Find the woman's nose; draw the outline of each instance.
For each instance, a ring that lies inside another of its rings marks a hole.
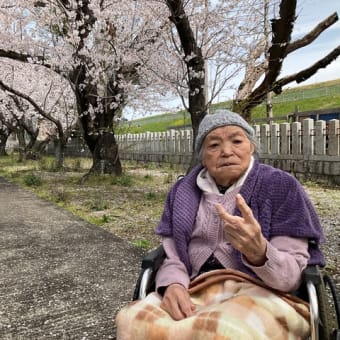
[[[226,156],[230,155],[231,153],[232,155],[232,145],[231,147],[230,143],[224,143],[222,146],[222,154]]]

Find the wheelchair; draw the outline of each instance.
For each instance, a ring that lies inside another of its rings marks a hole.
[[[310,340],[340,340],[340,315],[339,296],[333,278],[322,270],[317,266],[307,266],[303,273],[303,278],[302,283],[298,290],[291,293],[297,296],[308,302],[310,306],[311,324],[311,333]],[[146,254],[142,261],[140,273],[136,283],[133,295],[133,300],[137,300],[145,298],[148,293],[155,291],[155,276],[165,257],[164,247],[160,246]]]

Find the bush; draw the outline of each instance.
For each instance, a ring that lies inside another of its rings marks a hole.
[[[57,203],[67,202],[69,200],[70,196],[70,195],[64,187],[60,186],[56,187],[51,188],[51,193],[54,199]]]
[[[145,196],[146,200],[152,201],[154,200],[158,200],[158,195],[154,192],[147,192]]]
[[[127,187],[131,187],[133,183],[133,177],[130,175],[124,175],[120,176],[116,176],[112,178],[111,183],[111,184],[116,185],[121,185]]]
[[[42,179],[39,177],[33,174],[29,174],[25,176],[24,175],[23,181],[26,186],[40,186],[42,183]]]
[[[150,241],[149,241],[145,239],[140,239],[133,241],[132,244],[140,248],[145,249],[149,249],[150,247]]]
[[[90,209],[94,211],[102,211],[108,209],[108,204],[103,198],[99,197],[96,197],[89,201],[87,201],[86,206]]]
[[[82,170],[81,159],[79,158],[76,159],[75,158],[71,164],[71,168],[73,171],[80,172]]]

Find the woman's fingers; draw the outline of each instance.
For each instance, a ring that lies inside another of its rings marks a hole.
[[[244,255],[245,255],[249,262],[255,265],[263,265],[266,260],[266,252],[267,244],[262,234],[260,226],[255,218],[251,209],[240,194],[237,194],[236,199],[236,203],[241,213],[242,217],[230,215],[225,211],[224,207],[218,204],[216,206],[217,212],[225,224],[224,227],[225,236],[232,245]]]
[[[229,223],[233,223],[236,217],[228,213],[222,205],[218,204],[215,205],[215,206],[218,213],[220,217],[220,218],[224,220],[224,222]]]
[[[239,216],[234,216],[230,214],[226,211],[222,205],[218,204],[215,205],[217,211],[219,215],[227,224],[236,225],[240,223],[241,222],[247,224],[256,224],[256,220],[253,215],[253,213],[251,209],[247,204],[243,197],[239,194],[237,194],[236,197],[236,203],[241,213],[243,220],[241,221]]]
[[[247,204],[242,196],[243,195],[237,194],[236,197],[236,203],[240,211],[242,216],[244,219],[246,223],[250,223],[250,224],[254,223],[255,219],[254,217],[251,209]]]
[[[178,284],[171,284],[166,290],[161,304],[161,308],[168,312],[174,320],[180,320],[184,318],[188,317],[192,315],[195,309],[195,305],[191,302],[189,294],[186,289],[182,286]]]

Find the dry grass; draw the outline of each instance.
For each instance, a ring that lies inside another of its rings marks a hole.
[[[185,169],[177,169],[146,164],[128,163],[123,164],[124,172],[123,177],[103,176],[91,177],[81,185],[80,181],[90,166],[90,161],[86,159],[70,159],[66,161],[67,171],[59,172],[54,172],[51,159],[45,159],[39,162],[27,162],[21,165],[7,159],[0,158],[0,174],[21,185],[25,186],[45,199],[52,201],[88,221],[99,226],[132,243],[147,250],[153,248],[159,244],[159,239],[153,232],[159,220],[163,209],[166,194],[179,175],[184,173]],[[328,244],[335,253],[339,253],[339,242],[335,240],[340,231],[338,216],[340,215],[340,188],[327,188],[311,183],[305,183],[305,187],[323,221],[330,240]]]
[[[28,162],[22,164],[0,161],[1,169],[0,174],[22,186],[27,188],[43,198],[54,202],[91,223],[95,224],[136,245],[145,249],[151,249],[159,244],[159,238],[154,234],[154,230],[160,218],[163,208],[166,195],[171,185],[175,182],[178,175],[183,174],[184,170],[150,165],[140,165],[132,163],[124,164],[124,174],[120,177],[116,177],[107,175],[91,177],[81,184],[81,180],[91,164],[84,158],[75,164],[76,160],[68,160],[66,164],[67,168],[62,172],[53,172],[53,165],[50,160],[45,160],[40,163]]]

